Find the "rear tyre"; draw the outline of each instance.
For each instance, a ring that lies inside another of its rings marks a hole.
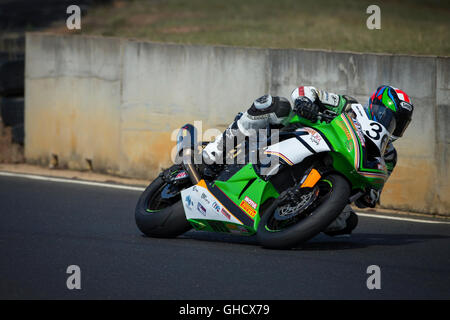
[[[169,238],[174,238],[190,230],[191,226],[189,222],[186,219],[181,199],[175,198],[172,203],[164,203],[161,199],[161,193],[167,185],[160,176],[148,186],[139,199],[135,211],[135,218],[137,226],[141,232],[150,237]]]
[[[351,191],[349,183],[342,177],[336,174],[332,174],[327,176],[318,183],[329,185],[329,190],[315,201],[320,204],[316,206],[310,205],[314,208],[303,217],[294,223],[284,227],[274,228],[275,213],[279,210],[280,204],[280,199],[275,200],[263,214],[257,230],[257,237],[261,245],[266,248],[277,249],[288,249],[308,240],[324,230],[341,213],[348,201]]]

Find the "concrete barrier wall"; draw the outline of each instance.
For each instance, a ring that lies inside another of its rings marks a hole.
[[[203,120],[203,128],[223,128],[231,122],[237,112],[245,110],[255,98],[265,93],[286,96],[298,85],[313,85],[336,93],[352,95],[364,104],[379,84],[391,84],[405,90],[412,98],[415,108],[413,121],[404,137],[396,143],[399,155],[398,164],[383,193],[382,203],[384,207],[450,215],[450,190],[448,180],[449,156],[449,131],[448,127],[450,102],[449,58],[327,52],[310,50],[284,50],[163,44],[110,38],[70,36],[29,33],[26,40],[26,134],[25,149],[27,162],[46,164],[56,154],[60,165],[78,169],[87,168],[89,158],[95,170],[127,176],[151,178],[170,163],[170,152],[174,144],[170,137],[172,131],[188,121]]]

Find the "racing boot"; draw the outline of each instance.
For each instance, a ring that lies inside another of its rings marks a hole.
[[[227,151],[227,147],[232,146],[234,141],[237,139],[238,141],[245,138],[245,134],[240,131],[238,125],[238,121],[242,115],[242,113],[239,113],[234,120],[222,134],[216,137],[214,141],[210,142],[203,150],[202,154],[205,165],[218,165],[225,164],[225,155]]]
[[[349,205],[347,205],[339,216],[325,229],[324,233],[330,236],[341,236],[350,235],[356,227],[358,223],[358,217]]]

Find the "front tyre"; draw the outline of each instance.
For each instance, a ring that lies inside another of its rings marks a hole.
[[[150,237],[173,238],[190,230],[191,226],[186,219],[181,199],[179,194],[167,199],[167,194],[170,194],[170,186],[160,176],[147,187],[140,197],[136,206],[135,213],[135,218],[137,226],[141,232]]]
[[[266,248],[277,249],[288,249],[308,240],[324,230],[329,224],[333,222],[342,211],[347,203],[351,193],[351,189],[349,183],[341,176],[337,174],[330,174],[318,182],[316,188],[308,199],[307,194],[303,195],[304,199],[292,204],[290,208],[281,201],[282,196],[273,202],[263,214],[257,230],[257,237],[261,245]],[[314,200],[310,200],[312,196],[314,196]],[[304,204],[302,208],[301,203],[302,200]]]

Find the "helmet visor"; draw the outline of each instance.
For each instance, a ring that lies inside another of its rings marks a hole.
[[[397,112],[396,125],[395,131],[394,129],[393,135],[397,137],[401,137],[411,121],[412,117],[413,107],[412,105],[406,102],[402,101],[400,104],[400,108]]]
[[[371,117],[373,121],[377,121],[378,122],[384,126],[391,135],[394,131],[396,127],[396,123],[395,116],[394,112],[390,109],[381,104],[372,104],[369,108]]]

